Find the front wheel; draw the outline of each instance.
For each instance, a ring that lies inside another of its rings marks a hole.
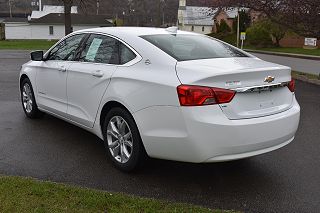
[[[30,80],[27,78],[22,81],[20,90],[21,94],[21,100],[23,109],[27,117],[32,118],[37,118],[43,114],[38,108],[36,103],[34,94],[32,86]]]
[[[105,118],[103,128],[104,142],[107,153],[116,168],[127,172],[132,171],[138,168],[145,160],[147,156],[137,127],[130,113],[126,110],[122,108],[117,107],[110,110]]]

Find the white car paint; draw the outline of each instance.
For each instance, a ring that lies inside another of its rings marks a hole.
[[[293,140],[299,124],[300,108],[293,93],[285,86],[273,93],[270,101],[264,92],[247,97],[243,94],[237,93],[234,99],[228,104],[190,107],[181,107],[177,93],[177,86],[184,84],[218,87],[230,89],[237,89],[245,87],[265,85],[264,78],[268,75],[276,76],[276,83],[287,82],[291,79],[291,70],[287,67],[263,61],[246,53],[249,58],[229,58],[198,60],[180,62],[140,37],[141,35],[170,34],[166,29],[146,28],[114,27],[116,28],[100,28],[78,31],[68,36],[80,33],[92,33],[108,35],[118,39],[129,47],[138,56],[132,61],[123,65],[113,65],[83,62],[31,61],[23,65],[20,76],[27,75],[31,82],[35,91],[35,96],[39,109],[70,122],[91,132],[103,139],[101,128],[101,115],[103,107],[110,102],[118,102],[128,109],[137,124],[142,140],[148,155],[157,158],[189,162],[211,162],[231,160],[253,156],[280,148]],[[198,35],[193,33],[178,31],[178,34]],[[269,105],[277,105],[273,108]]]

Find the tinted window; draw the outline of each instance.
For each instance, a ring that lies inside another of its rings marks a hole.
[[[80,55],[79,60],[85,62],[103,63],[110,64],[119,64],[119,52],[118,41],[115,39],[107,36],[101,35],[94,35],[93,33],[85,43],[84,47]]]
[[[128,47],[121,43],[120,46],[120,64],[125,64],[132,60],[136,58],[136,57],[135,53],[128,48]]]
[[[77,50],[80,45],[81,40],[84,38],[85,34],[79,34],[81,35],[76,35],[69,37],[66,39],[62,41],[51,50],[48,57],[48,60],[72,60]]]
[[[167,34],[163,35],[151,35],[143,36],[141,37],[148,41],[179,61],[193,60],[202,59],[217,58],[240,57],[248,57],[245,54],[228,45],[209,37],[197,35],[170,35]]]

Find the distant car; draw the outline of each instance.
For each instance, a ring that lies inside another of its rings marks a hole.
[[[103,140],[109,157],[117,168],[126,171],[130,171],[136,168],[148,157],[196,163],[226,161],[250,157],[278,149],[290,143],[294,138],[299,123],[300,109],[294,94],[295,85],[291,77],[291,70],[287,67],[263,61],[243,51],[216,39],[202,35],[180,31],[173,28],[165,29],[125,27],[114,27],[83,30],[75,32],[62,39],[47,52],[37,51],[31,53],[31,61],[23,65],[20,76],[21,99],[25,114],[30,118],[36,118],[44,112],[70,122],[95,134]]]

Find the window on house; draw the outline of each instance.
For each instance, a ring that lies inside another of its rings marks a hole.
[[[54,30],[53,26],[49,26],[49,35],[53,35],[54,34]]]
[[[191,31],[194,31],[194,26],[192,26],[191,29]]]
[[[203,25],[202,30],[203,33],[205,31],[205,27]]]

